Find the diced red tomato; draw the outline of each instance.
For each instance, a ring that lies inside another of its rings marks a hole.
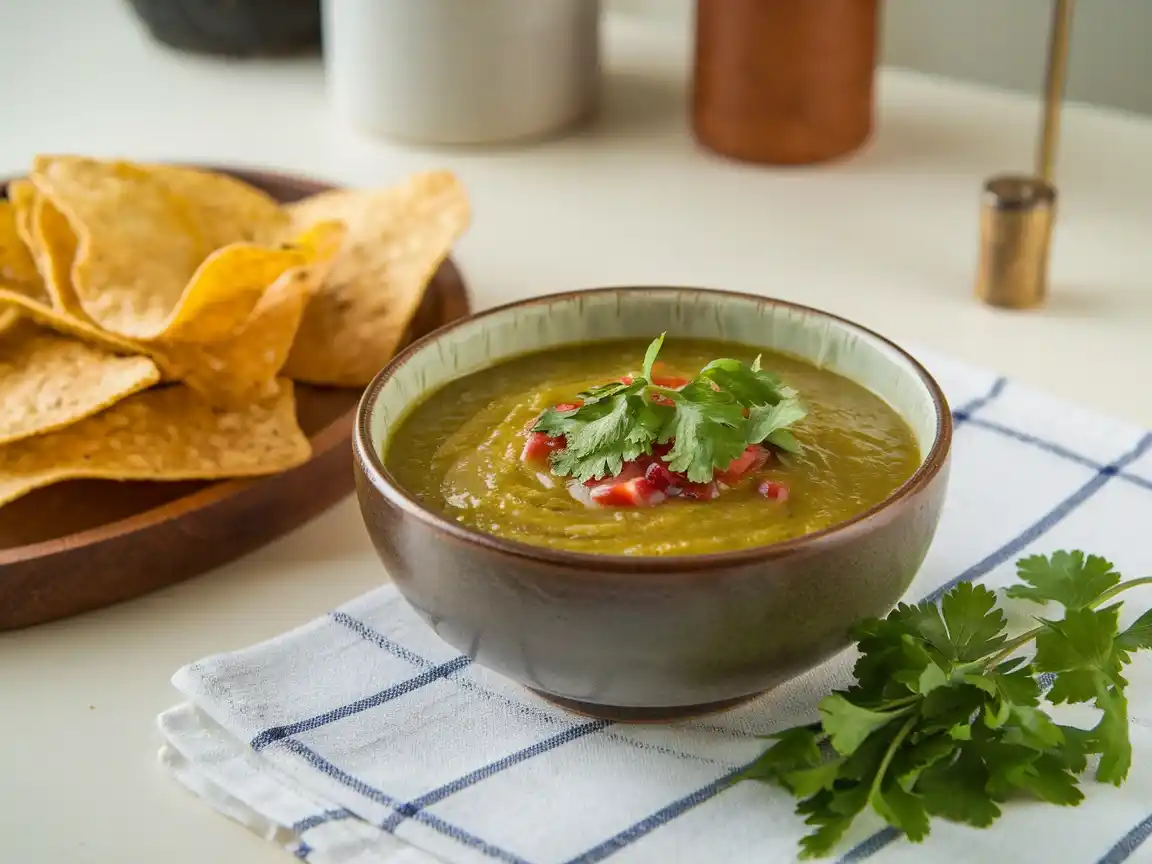
[[[642,477],[620,482],[610,482],[594,487],[591,493],[592,500],[597,504],[604,507],[645,507],[658,505],[666,501],[666,494]]]
[[[554,406],[554,410],[561,412],[575,411],[583,405],[582,400],[576,400],[572,402],[562,402]]]
[[[648,463],[643,478],[657,489],[671,495],[678,494],[683,478],[675,474],[658,458]]]
[[[681,484],[681,497],[694,500],[707,501],[713,500],[719,496],[719,488],[717,482],[713,481],[708,483],[702,483],[688,482]]]
[[[634,377],[631,375],[625,375],[620,379],[620,383],[627,385],[631,385],[634,381]]]
[[[758,490],[759,494],[769,500],[782,503],[788,500],[789,494],[789,489],[785,484],[778,481],[770,480],[765,480],[760,483]]]
[[[672,399],[662,394],[656,394],[651,395],[651,403],[657,405],[668,406],[672,406],[674,403]]]
[[[566,448],[566,439],[562,436],[549,436],[540,432],[528,433],[521,455],[522,462],[546,463],[552,452]]]
[[[585,486],[592,488],[609,483],[622,482],[632,479],[639,478],[644,476],[644,466],[638,461],[628,462],[623,464],[621,472],[613,477],[608,478],[592,479],[585,482]]]
[[[770,456],[769,452],[764,448],[757,445],[749,445],[742,454],[731,462],[725,470],[716,472],[716,479],[730,486],[736,483],[747,475],[760,469],[766,464]]]
[[[670,375],[662,375],[654,374],[651,383],[656,386],[665,387],[671,389],[680,389],[690,383],[690,379],[682,376]]]

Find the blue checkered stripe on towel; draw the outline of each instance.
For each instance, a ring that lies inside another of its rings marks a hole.
[[[305,858],[344,821],[364,822],[452,862],[502,861],[511,864],[592,864],[596,862],[787,861],[804,830],[787,795],[760,784],[727,784],[764,746],[754,737],[808,718],[810,690],[844,685],[846,669],[818,670],[743,708],[707,719],[663,726],[622,726],[565,714],[451,651],[388,588],[346,606],[290,649],[282,645],[272,676],[294,668],[348,680],[344,701],[312,705],[305,687],[280,704],[263,706],[264,724],[249,737],[252,749],[330,804],[292,826],[300,839],[296,855]],[[950,496],[937,538],[908,598],[936,598],[960,581],[977,581],[994,587],[1014,579],[1014,561],[1021,555],[1074,546],[1107,554],[1130,575],[1152,572],[1152,548],[1139,529],[1152,523],[1152,435],[1117,426],[1101,428],[1099,420],[991,376],[982,380],[968,369],[932,364],[953,405],[957,426]],[[842,861],[931,861],[930,850],[964,849],[964,860],[1000,861],[1011,832],[1027,831],[1026,850],[1012,859],[1113,864],[1135,858],[1152,829],[1152,780],[1144,776],[1149,794],[1122,796],[1084,823],[1075,811],[1025,805],[1012,809],[993,831],[975,831],[943,823],[935,825],[930,847],[910,845],[891,830],[860,824],[844,846]],[[1134,703],[1133,716],[1152,712]]]

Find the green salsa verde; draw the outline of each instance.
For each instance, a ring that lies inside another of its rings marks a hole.
[[[525,460],[525,445],[534,423],[545,409],[575,401],[576,394],[638,372],[646,345],[638,340],[575,345],[522,356],[452,382],[419,403],[395,429],[383,460],[398,483],[425,506],[470,528],[527,544],[587,553],[654,556],[704,554],[771,544],[817,531],[847,520],[881,502],[910,477],[920,464],[920,451],[910,427],[889,405],[859,384],[798,359],[727,342],[669,338],[658,355],[663,368],[691,379],[714,358],[729,357],[749,362],[760,353],[762,366],[796,390],[808,414],[790,430],[802,446],[798,454],[772,452],[766,463],[734,481],[709,501],[659,495],[660,506],[597,506],[589,500],[585,484],[549,471],[548,462]]]

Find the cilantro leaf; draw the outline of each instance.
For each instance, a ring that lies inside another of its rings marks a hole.
[[[1016,743],[1036,749],[1056,748],[1064,743],[1063,731],[1049,717],[1045,712],[1035,707],[1015,705],[1010,705],[1008,723],[1004,731],[1004,740],[1009,743]]]
[[[902,716],[904,712],[885,712],[875,711],[855,705],[842,695],[833,694],[820,701],[819,710],[823,727],[829,736],[831,745],[841,754],[850,755],[875,731]]]
[[[1098,678],[1098,693],[1095,706],[1103,712],[1097,725],[1092,731],[1094,743],[1100,755],[1100,760],[1096,773],[1097,780],[1119,786],[1125,780],[1131,765],[1132,751],[1129,735],[1127,700],[1117,687],[1106,685]]]
[[[1013,762],[1001,767],[998,773],[998,780],[1008,786],[1027,791],[1039,799],[1062,806],[1075,806],[1083,800],[1084,796],[1078,787],[1077,777],[1055,754],[1041,753],[1034,760]]]
[[[893,626],[903,629],[908,636],[919,640],[942,660],[938,665],[968,662],[984,656],[1004,645],[1006,620],[1002,611],[995,606],[995,594],[983,586],[961,583],[947,593],[939,606],[926,601],[912,606],[901,604],[889,617],[895,616]]]
[[[701,370],[700,377],[706,381],[714,382],[720,390],[729,394],[738,402],[745,406],[773,406],[782,400],[781,388],[782,384],[781,379],[777,376],[759,369],[758,361],[750,367],[737,360],[725,358],[712,361]]]
[[[745,438],[747,444],[759,444],[777,433],[786,432],[788,427],[803,420],[807,415],[807,409],[795,398],[786,398],[773,405],[758,405],[749,409],[749,415],[746,426]],[[793,452],[788,445],[781,448]]]
[[[725,469],[751,444],[767,443],[784,452],[799,453],[802,447],[789,430],[808,414],[793,389],[784,385],[779,377],[760,368],[760,358],[750,365],[726,357],[707,363],[697,378],[678,390],[653,385],[653,368],[665,341],[665,333],[648,344],[640,375],[591,388],[577,396],[581,404],[569,410],[546,409],[533,426],[531,431],[565,439],[566,447],[551,454],[553,472],[585,481],[619,474],[623,463],[651,453],[654,444],[674,443],[669,453],[663,456],[672,471],[685,473],[691,482],[710,482],[716,471]]]
[[[1003,612],[997,607],[995,594],[983,586],[965,582],[948,591],[941,601],[941,609],[948,633],[948,650],[939,645],[935,646],[952,659],[959,662],[972,661],[985,656],[1001,647],[1005,641],[1006,619]]]
[[[1042,620],[1043,630],[1037,635],[1034,665],[1039,672],[1098,671],[1110,679],[1119,676],[1121,663],[1116,650],[1116,642],[1119,605],[1115,605],[1097,610],[1083,608],[1069,610],[1062,621]]]
[[[1099,755],[1096,780],[1121,785],[1133,761],[1123,669],[1132,652],[1152,646],[1152,612],[1146,612],[1124,631],[1118,632],[1120,604],[1103,605],[1127,589],[1152,583],[1152,577],[1123,581],[1103,558],[1061,552],[1018,561],[1024,583],[1017,596],[1064,605],[1063,620],[1038,619],[1039,625],[1008,640],[1006,620],[990,590],[965,584],[948,591],[939,603],[900,604],[883,619],[866,619],[852,629],[861,655],[854,666],[857,683],[820,701],[820,728],[807,728],[778,753],[764,755],[776,766],[768,773],[801,800],[796,809],[815,830],[801,841],[802,858],[829,854],[866,804],[915,842],[927,837],[932,816],[985,828],[1002,815],[1001,805],[1024,795],[1058,806],[1076,806],[1085,798],[1079,783],[1092,755]],[[1091,730],[1055,724],[1041,704],[1040,672],[1055,675],[1048,701],[1093,702],[1101,717]],[[829,757],[820,752],[825,739],[839,755]],[[1013,654],[1032,644],[1032,659]]]
[[[816,731],[807,727],[796,727],[769,737],[775,740],[774,744],[740,774],[738,780],[747,780],[777,781],[786,773],[819,765],[822,759],[819,744],[820,739]]]
[[[665,457],[671,471],[686,473],[691,482],[709,482],[716,468],[725,467],[742,454],[746,446],[745,440],[743,407],[724,391],[716,391],[698,379],[682,388],[674,398],[675,412],[667,421],[659,436],[659,443],[674,442],[671,450]]]
[[[969,743],[962,747],[956,759],[951,761],[941,761],[930,767],[922,774],[915,788],[920,794],[928,812],[951,821],[968,824],[978,827],[986,827],[1000,817],[1001,811],[998,805],[987,793],[986,789],[990,776],[983,762]]]
[[[776,429],[766,436],[764,441],[785,452],[795,454],[802,452],[802,447],[800,443],[789,429]]]
[[[1058,551],[1048,557],[1037,555],[1022,559],[1018,564],[1018,576],[1028,584],[1008,588],[1007,596],[1041,603],[1054,602],[1073,610],[1085,608],[1107,591],[1119,584],[1121,577],[1110,562],[1098,556],[1086,556],[1080,551]]]
[[[632,384],[611,394],[596,396],[574,412],[546,412],[533,428],[551,434],[562,425],[568,447],[553,453],[551,462],[553,471],[562,476],[571,475],[582,481],[616,475],[621,471],[624,462],[635,459],[650,449],[665,421],[666,408],[645,403],[638,395],[639,386]]]
[[[1117,646],[1126,653],[1141,650],[1152,649],[1152,609],[1142,615],[1131,625],[1117,636],[1116,641]]]
[[[813,767],[795,770],[781,775],[780,780],[782,785],[798,797],[807,797],[816,794],[821,791],[833,791],[834,785],[839,776],[839,770],[843,760],[833,759]]]
[[[827,855],[839,841],[852,823],[855,817],[867,805],[869,788],[866,784],[856,784],[846,788],[818,794],[805,820],[806,824],[817,826],[817,830],[800,840],[802,860]]]
[[[911,842],[921,842],[929,833],[929,814],[920,796],[912,794],[904,789],[899,783],[891,783],[884,786],[883,790],[872,794],[871,801],[873,808],[892,826],[903,831]]]
[[[647,381],[651,381],[653,377],[653,367],[665,340],[666,333],[661,333],[649,346],[646,352],[643,363],[641,376]]]
[[[892,761],[890,773],[903,783],[914,782],[925,769],[938,762],[953,755],[960,745],[956,736],[951,734],[938,734],[924,738],[916,743],[897,752]],[[960,735],[969,734],[970,726],[964,725],[953,728],[965,730]]]

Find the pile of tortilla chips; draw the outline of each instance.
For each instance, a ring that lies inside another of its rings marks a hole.
[[[225,175],[186,168],[69,156],[36,157],[27,178],[10,183],[0,206],[0,507],[39,487],[68,479],[177,480],[252,476],[288,470],[311,457],[309,442],[297,423],[293,382],[360,388],[396,353],[429,282],[470,220],[468,200],[458,180],[448,172],[418,173],[399,186],[381,190],[338,190],[283,206],[262,191]]]

